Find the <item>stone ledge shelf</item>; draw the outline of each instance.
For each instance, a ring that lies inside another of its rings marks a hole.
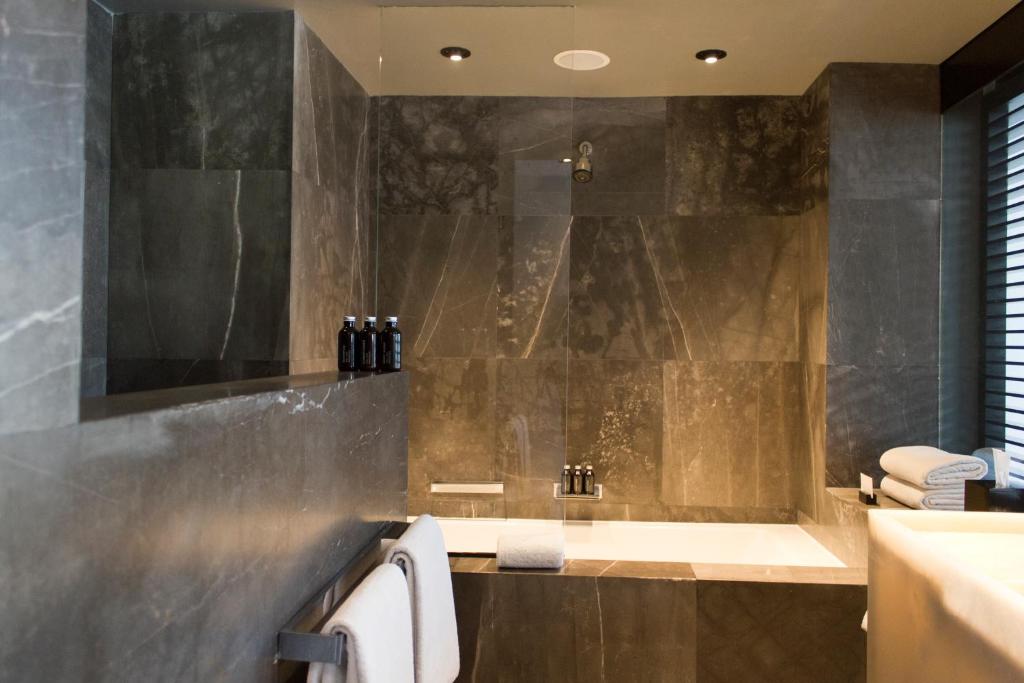
[[[83,399],[80,404],[80,422],[87,422],[229,399],[275,392],[287,392],[389,376],[394,373],[345,372],[323,372],[318,373],[247,380],[123,394]]]

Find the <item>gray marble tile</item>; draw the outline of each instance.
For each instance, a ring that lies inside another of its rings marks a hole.
[[[496,195],[498,212],[504,215],[524,216],[543,215],[570,215],[571,183],[570,167],[561,160],[572,156],[573,99],[567,98],[529,97],[503,97],[498,99],[498,184]]]
[[[641,681],[678,683],[696,680],[695,581],[675,579],[646,579],[549,573],[456,573],[453,579],[462,663],[459,681],[483,680],[510,683],[518,681]]]
[[[569,304],[570,217],[520,217],[501,217],[498,236],[497,291],[497,353],[504,358],[556,359],[565,357],[567,345]]]
[[[798,183],[801,161],[801,129],[799,97],[669,97],[667,107],[666,162],[667,166],[667,211],[672,215],[779,215],[798,213],[802,207]]]
[[[280,673],[273,663],[275,634],[320,586],[345,565],[385,522],[405,518],[406,374],[394,374],[224,399],[1,439],[0,511],[7,522],[0,531],[0,555],[4,556],[2,625],[9,634],[0,650],[5,666],[27,681],[211,680],[269,683]],[[61,642],[61,657],[48,656],[54,642]]]
[[[834,199],[938,199],[940,190],[940,111],[938,66],[929,65],[897,64],[858,64],[843,63],[830,65],[830,196]]]
[[[908,365],[899,367],[828,366],[827,371],[827,411],[826,434],[827,460],[826,479],[828,486],[857,486],[859,472],[871,474],[878,481],[883,474],[877,459],[889,448],[905,445],[935,445],[937,440],[938,405],[937,366]]]
[[[493,358],[495,354],[498,298],[497,273],[499,228],[501,221],[498,217],[470,216],[382,216],[379,227],[378,307],[382,315],[398,315],[403,333],[403,349],[406,359],[412,363],[424,358]]]
[[[288,170],[291,162],[291,135],[294,18],[290,12],[262,12],[258,13],[129,13],[116,15],[114,22],[113,67],[112,156],[115,169],[150,169],[159,168]]]
[[[670,344],[665,346],[665,358],[669,360],[738,360],[790,361],[798,358],[798,312],[800,260],[798,235],[794,218],[766,216],[762,217],[673,217],[658,219],[638,218],[653,263]]]
[[[289,261],[288,173],[277,171],[221,171],[159,170],[114,172],[110,229],[108,347],[109,359],[188,359],[283,360],[286,356]]]
[[[506,514],[511,517],[540,517],[557,519],[563,516],[563,504],[553,498],[552,483],[558,480],[562,467],[566,462],[566,415],[567,369],[564,359],[547,360],[499,359],[496,363],[496,400],[495,413],[496,435],[496,475],[504,484]]]
[[[831,69],[829,65],[816,79],[803,94],[800,101],[802,127],[800,181],[804,210],[822,204],[827,204],[829,187],[830,133],[830,85]]]
[[[0,434],[65,425],[77,419],[79,401],[82,287],[83,163],[86,5],[83,1],[9,0],[3,7],[4,29],[0,47],[0,80],[3,84],[3,123],[0,127],[0,227],[0,291],[0,358]]]
[[[369,180],[368,166],[370,157],[377,151],[370,146],[369,131],[371,109],[369,96],[347,69],[326,47],[318,36],[296,14],[295,23],[295,76],[292,133],[292,170],[318,186],[325,187],[339,194],[346,203],[368,204],[368,199],[360,194]]]
[[[292,364],[292,372],[314,372],[337,368],[337,333],[344,315],[371,315],[375,285],[373,279],[375,264],[373,254],[374,237],[368,207],[350,202],[344,193],[334,191],[301,174],[292,173],[289,314],[288,358]]]
[[[495,214],[498,206],[499,99],[491,97],[389,97],[380,97],[380,212],[385,214]]]
[[[662,362],[644,361],[569,360],[568,376],[567,464],[592,464],[599,483],[606,485],[603,503],[648,503],[656,499],[661,489],[663,428]]]
[[[800,394],[801,408],[799,417],[802,436],[792,451],[790,469],[793,494],[793,507],[812,519],[817,517],[817,493],[825,488],[826,450],[826,365],[810,362],[800,363]]]
[[[794,223],[799,234],[799,337],[799,358],[805,362],[823,364],[827,361],[828,329],[829,240],[829,204],[820,202],[799,216],[786,219]]]
[[[629,359],[661,359],[667,356],[674,341],[669,332],[665,301],[642,225],[642,218],[624,216],[620,217],[576,217],[573,222],[570,249],[570,310],[569,347],[571,356],[581,358]]]
[[[810,683],[865,681],[866,639],[859,625],[867,603],[866,586],[783,583],[697,580],[697,660],[699,681],[737,683],[748,681],[798,681]]]
[[[798,356],[798,312],[799,246],[794,223],[778,217],[635,217],[576,218],[572,229],[570,291],[570,352],[574,357],[688,360],[795,360]]]
[[[640,98],[576,98],[573,102],[573,142],[576,147],[586,139],[595,145],[592,159],[594,170],[593,180],[587,184],[573,183],[572,194],[573,215],[624,215],[635,214],[658,215],[665,211],[666,155],[665,129],[666,111],[665,97]],[[575,160],[580,154],[575,147],[570,155]]]
[[[494,360],[429,358],[410,365],[409,463],[408,473],[410,504],[413,514],[425,511],[412,505],[430,499],[429,486],[432,481],[493,481],[496,475],[495,441],[496,387],[496,369]]]
[[[663,503],[682,506],[792,508],[791,454],[800,443],[800,394],[801,366],[796,363],[745,363],[669,362],[664,366],[664,431],[659,498]]]
[[[939,202],[935,200],[831,200],[829,207],[828,361],[834,365],[930,365],[938,362],[938,308]]]

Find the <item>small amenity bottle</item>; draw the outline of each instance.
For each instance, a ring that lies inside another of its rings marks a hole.
[[[347,315],[344,319],[343,326],[338,335],[338,372],[354,371],[359,369],[358,341],[359,337],[358,331],[355,326],[356,317]]]
[[[589,465],[586,465],[584,474],[583,489],[583,493],[586,495],[595,495],[595,476],[593,466]]]
[[[385,327],[380,333],[380,346],[382,351],[380,361],[382,370],[386,372],[395,372],[401,370],[401,333],[397,326],[398,322],[398,318],[394,316],[390,316],[386,318]]]
[[[378,348],[378,332],[375,325],[376,321],[376,316],[366,316],[363,329],[359,333],[360,370],[365,371],[375,371],[379,369]]]
[[[564,465],[561,474],[561,495],[570,495],[572,492],[572,473],[571,469],[568,465]]]
[[[583,472],[580,465],[576,465],[573,472],[572,493],[576,495],[579,495],[583,493]]]

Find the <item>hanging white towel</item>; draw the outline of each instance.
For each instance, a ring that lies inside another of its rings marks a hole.
[[[414,663],[411,614],[408,590],[405,577],[399,568],[393,565],[379,565],[367,576],[342,603],[323,628],[321,633],[346,635],[347,666],[345,670],[333,663],[311,663],[307,677],[307,683],[414,683]]]
[[[909,446],[890,449],[881,456],[879,464],[887,473],[919,488],[940,488],[962,484],[964,480],[974,480],[983,478],[988,473],[988,466],[983,459],[972,456],[951,454],[934,447],[924,446]]]
[[[901,480],[892,476],[888,476],[882,479],[880,487],[881,491],[888,496],[909,507],[926,510],[963,510],[965,494],[962,479],[959,486],[940,488],[923,489]]]
[[[416,683],[452,683],[458,675],[460,666],[457,628],[450,569],[442,532],[436,521],[429,515],[420,515],[387,551],[385,562],[400,563],[405,569],[412,609],[415,673]]]

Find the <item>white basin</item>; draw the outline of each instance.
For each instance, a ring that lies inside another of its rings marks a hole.
[[[906,511],[886,510],[869,513],[869,579],[868,682],[983,682],[1024,681],[1024,514],[971,512]]]

